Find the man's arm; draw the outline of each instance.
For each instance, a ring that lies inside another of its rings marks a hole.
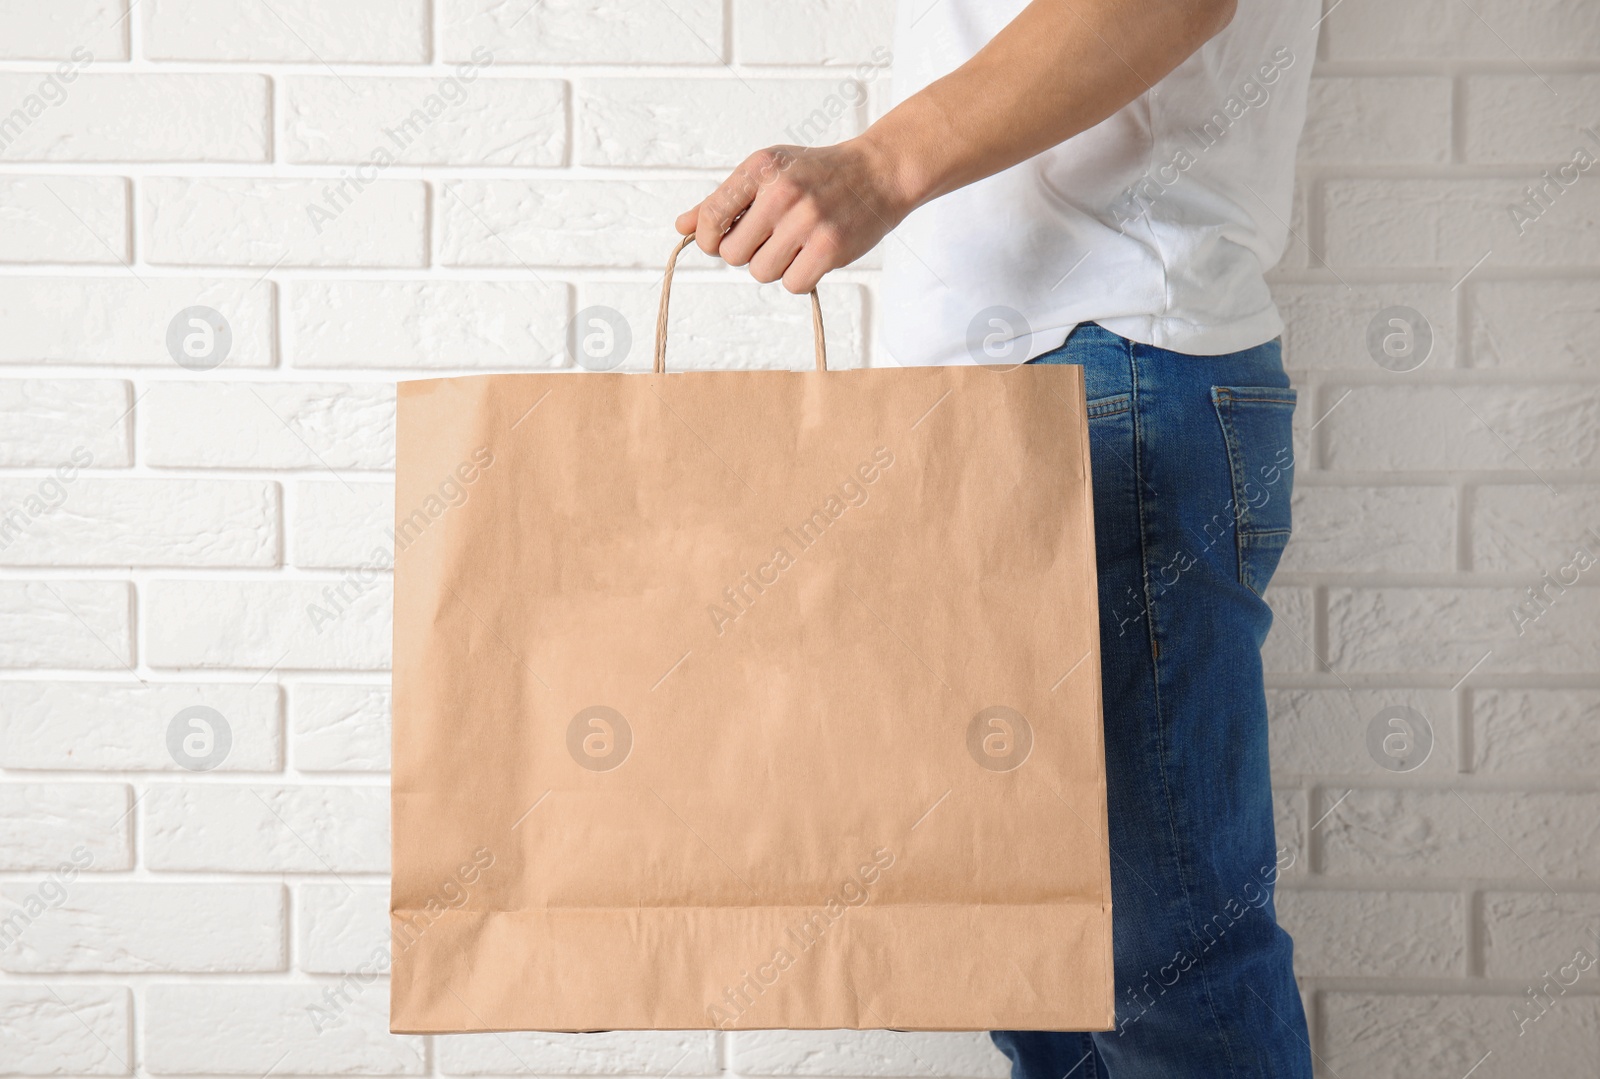
[[[857,138],[827,147],[772,146],[747,158],[708,198],[676,219],[680,234],[695,234],[699,248],[749,270],[762,283],[781,279],[790,292],[807,293],[827,271],[848,264],[872,248],[911,211],[927,201],[1015,165],[1099,123],[1139,96],[1224,28],[1233,16],[1236,0],[1034,0],[967,63],[901,103]]]

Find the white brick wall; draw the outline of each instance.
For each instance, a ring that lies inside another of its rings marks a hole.
[[[0,923],[42,896],[48,905],[0,955],[0,1074],[1001,1077],[1003,1064],[982,1036],[762,1032],[395,1038],[385,1032],[386,987],[356,980],[386,937],[389,579],[378,575],[320,633],[305,608],[370,562],[392,512],[393,380],[427,374],[570,367],[568,319],[596,303],[622,310],[634,329],[626,368],[643,366],[672,216],[709,190],[724,168],[799,122],[848,82],[865,81],[870,107],[846,110],[829,137],[855,133],[881,109],[888,81],[856,70],[888,42],[892,0],[542,0],[0,0]],[[1267,647],[1280,841],[1297,855],[1281,894],[1326,1076],[1582,1075],[1600,1071],[1600,968],[1585,973],[1519,1035],[1513,1009],[1580,950],[1600,952],[1600,570],[1555,586],[1578,546],[1600,551],[1600,170],[1587,171],[1519,231],[1509,209],[1600,131],[1600,6],[1586,0],[1327,0],[1288,256],[1274,275],[1300,407],[1295,539],[1270,596],[1280,621]],[[805,306],[688,255],[673,311],[675,356],[710,367],[807,364]],[[876,255],[824,284],[831,355],[871,363]],[[1390,306],[1413,307],[1431,324],[1432,357],[1410,373],[1386,371],[1368,354],[1368,321]],[[1430,720],[1432,755],[1406,773],[1379,768],[1366,743],[1372,717],[1402,705]],[[187,771],[167,747],[173,717],[197,705],[222,713],[232,742],[215,774]],[[174,361],[168,344],[194,334],[191,307],[222,313],[229,347]],[[333,993],[348,1000],[320,1033],[307,1017]],[[1511,610],[1532,587],[1547,597],[1520,628]]]

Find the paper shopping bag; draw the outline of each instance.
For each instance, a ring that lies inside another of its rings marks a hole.
[[[403,1033],[520,1030],[831,1028],[1107,1030],[1113,1023],[1111,922],[1090,473],[1082,371],[1074,366],[827,370],[814,293],[817,371],[665,372],[668,264],[653,373],[555,373],[476,376],[401,383],[399,397],[394,658],[392,1030]]]

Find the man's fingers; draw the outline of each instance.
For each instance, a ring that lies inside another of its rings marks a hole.
[[[797,159],[788,147],[774,147],[755,153],[739,166],[698,208],[698,217],[695,233],[698,245],[708,254],[719,254],[722,240],[740,216],[748,210],[766,188],[778,178]]]
[[[696,235],[697,244],[706,254],[717,255],[724,235],[737,217],[750,206],[756,195],[758,186],[741,168],[728,177],[699,207]]]
[[[769,200],[758,196],[755,201],[733,225],[723,238],[718,252],[730,265],[741,266],[750,261],[763,244],[767,244],[779,222],[779,213]]]
[[[772,234],[750,260],[750,273],[755,280],[762,283],[769,283],[779,280],[789,268],[804,243],[808,228],[792,219],[779,224]]]
[[[682,235],[689,235],[696,232],[698,221],[699,210],[702,204],[696,204],[696,206],[680,214],[675,221],[675,228]]]
[[[827,232],[814,230],[807,239],[804,245],[788,264],[782,276],[784,288],[794,294],[805,294],[816,288],[824,274],[836,266],[837,246]]]

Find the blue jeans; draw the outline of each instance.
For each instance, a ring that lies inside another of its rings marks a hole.
[[[993,1032],[993,1041],[1011,1058],[1013,1079],[1244,1079],[1309,1079],[1312,1073],[1304,1010],[1293,978],[1291,938],[1276,924],[1272,885],[1294,857],[1275,848],[1261,649],[1272,614],[1261,597],[1288,537],[1293,466],[1291,420],[1295,397],[1282,368],[1277,341],[1227,356],[1193,356],[1136,344],[1089,323],[1078,328],[1060,348],[1032,362],[1083,365],[1088,397],[1098,570],[1112,878],[1116,1029],[1106,1033]]]

